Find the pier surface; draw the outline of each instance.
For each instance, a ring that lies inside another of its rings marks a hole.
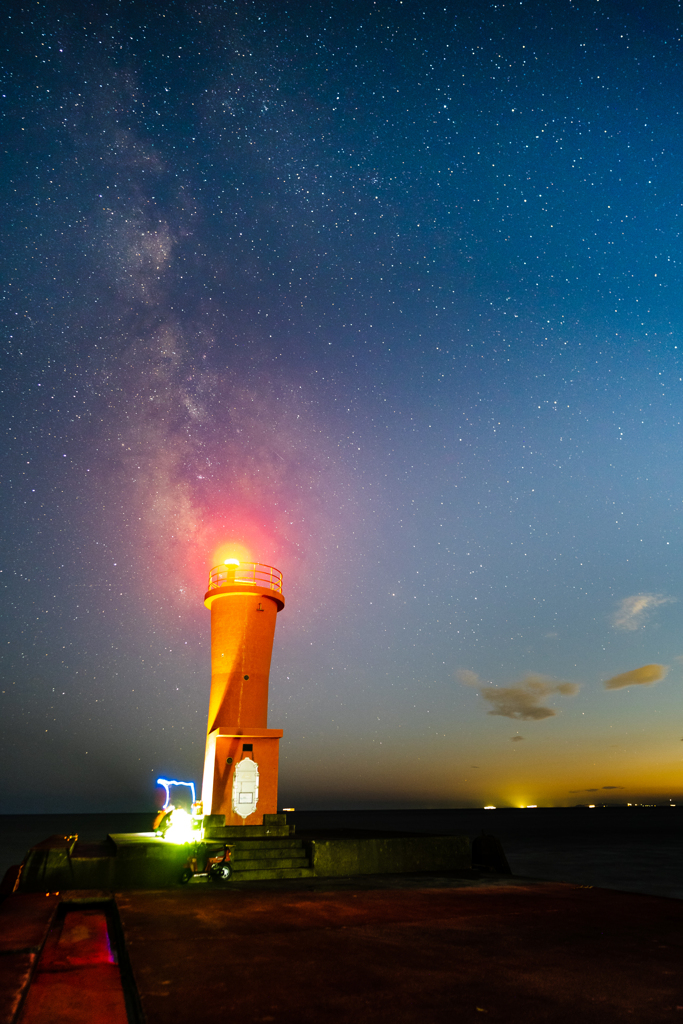
[[[402,1024],[478,1021],[615,1024],[630,1020],[654,1023],[683,1019],[683,903],[677,900],[555,883],[426,875],[389,875],[363,878],[190,886],[151,891],[129,891],[112,895],[134,997],[126,1000],[148,1024],[181,1024],[201,1018],[203,1024],[239,1019],[244,1024],[271,1021],[281,1024],[362,1021]],[[8,953],[11,947],[11,919],[21,930],[22,906],[35,909],[36,895],[18,894],[5,901],[0,912]],[[36,921],[29,949],[35,958],[56,898],[45,898],[44,921]],[[16,942],[17,980],[21,980],[27,938],[20,930]],[[21,1022],[16,998],[6,1005],[3,1021]],[[86,1023],[72,1012],[68,1024]]]

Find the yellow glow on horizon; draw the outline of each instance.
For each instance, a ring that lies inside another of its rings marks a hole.
[[[494,799],[498,796],[498,804],[506,804],[511,807],[516,807],[520,809],[526,808],[531,796],[525,796],[518,794],[511,794],[507,793],[499,795],[496,792],[491,793],[489,798],[493,797]]]

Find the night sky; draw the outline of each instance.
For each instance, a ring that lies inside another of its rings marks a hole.
[[[297,808],[564,805],[683,800],[683,529],[683,307],[683,21],[676,1],[544,0],[504,3],[330,2],[38,2],[3,6],[2,154],[1,571],[0,754],[3,812],[144,810],[154,805],[156,776],[200,780],[209,691],[209,614],[202,604],[209,568],[231,554],[283,570],[286,608],[277,619],[268,725],[282,729],[280,800]]]

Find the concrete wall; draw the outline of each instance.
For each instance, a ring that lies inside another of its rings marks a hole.
[[[426,836],[421,837],[326,839],[305,841],[311,864],[317,876],[324,877],[409,872],[471,869],[471,840],[466,836]]]
[[[52,837],[29,851],[23,867],[19,887],[21,892],[61,891],[73,889],[156,888],[178,883],[189,852],[189,846],[178,846],[145,837],[137,841],[133,834],[129,843],[125,841],[128,837],[118,837],[124,841],[113,844],[109,856],[87,857],[74,856],[73,848],[76,844],[58,836]]]

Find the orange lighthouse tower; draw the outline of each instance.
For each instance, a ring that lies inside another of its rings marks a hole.
[[[268,684],[276,617],[284,606],[281,572],[269,566],[229,559],[211,570],[204,602],[211,612],[211,687],[202,795],[204,813],[225,815],[225,825],[261,825],[264,814],[277,814],[278,755],[282,730],[267,729]]]

